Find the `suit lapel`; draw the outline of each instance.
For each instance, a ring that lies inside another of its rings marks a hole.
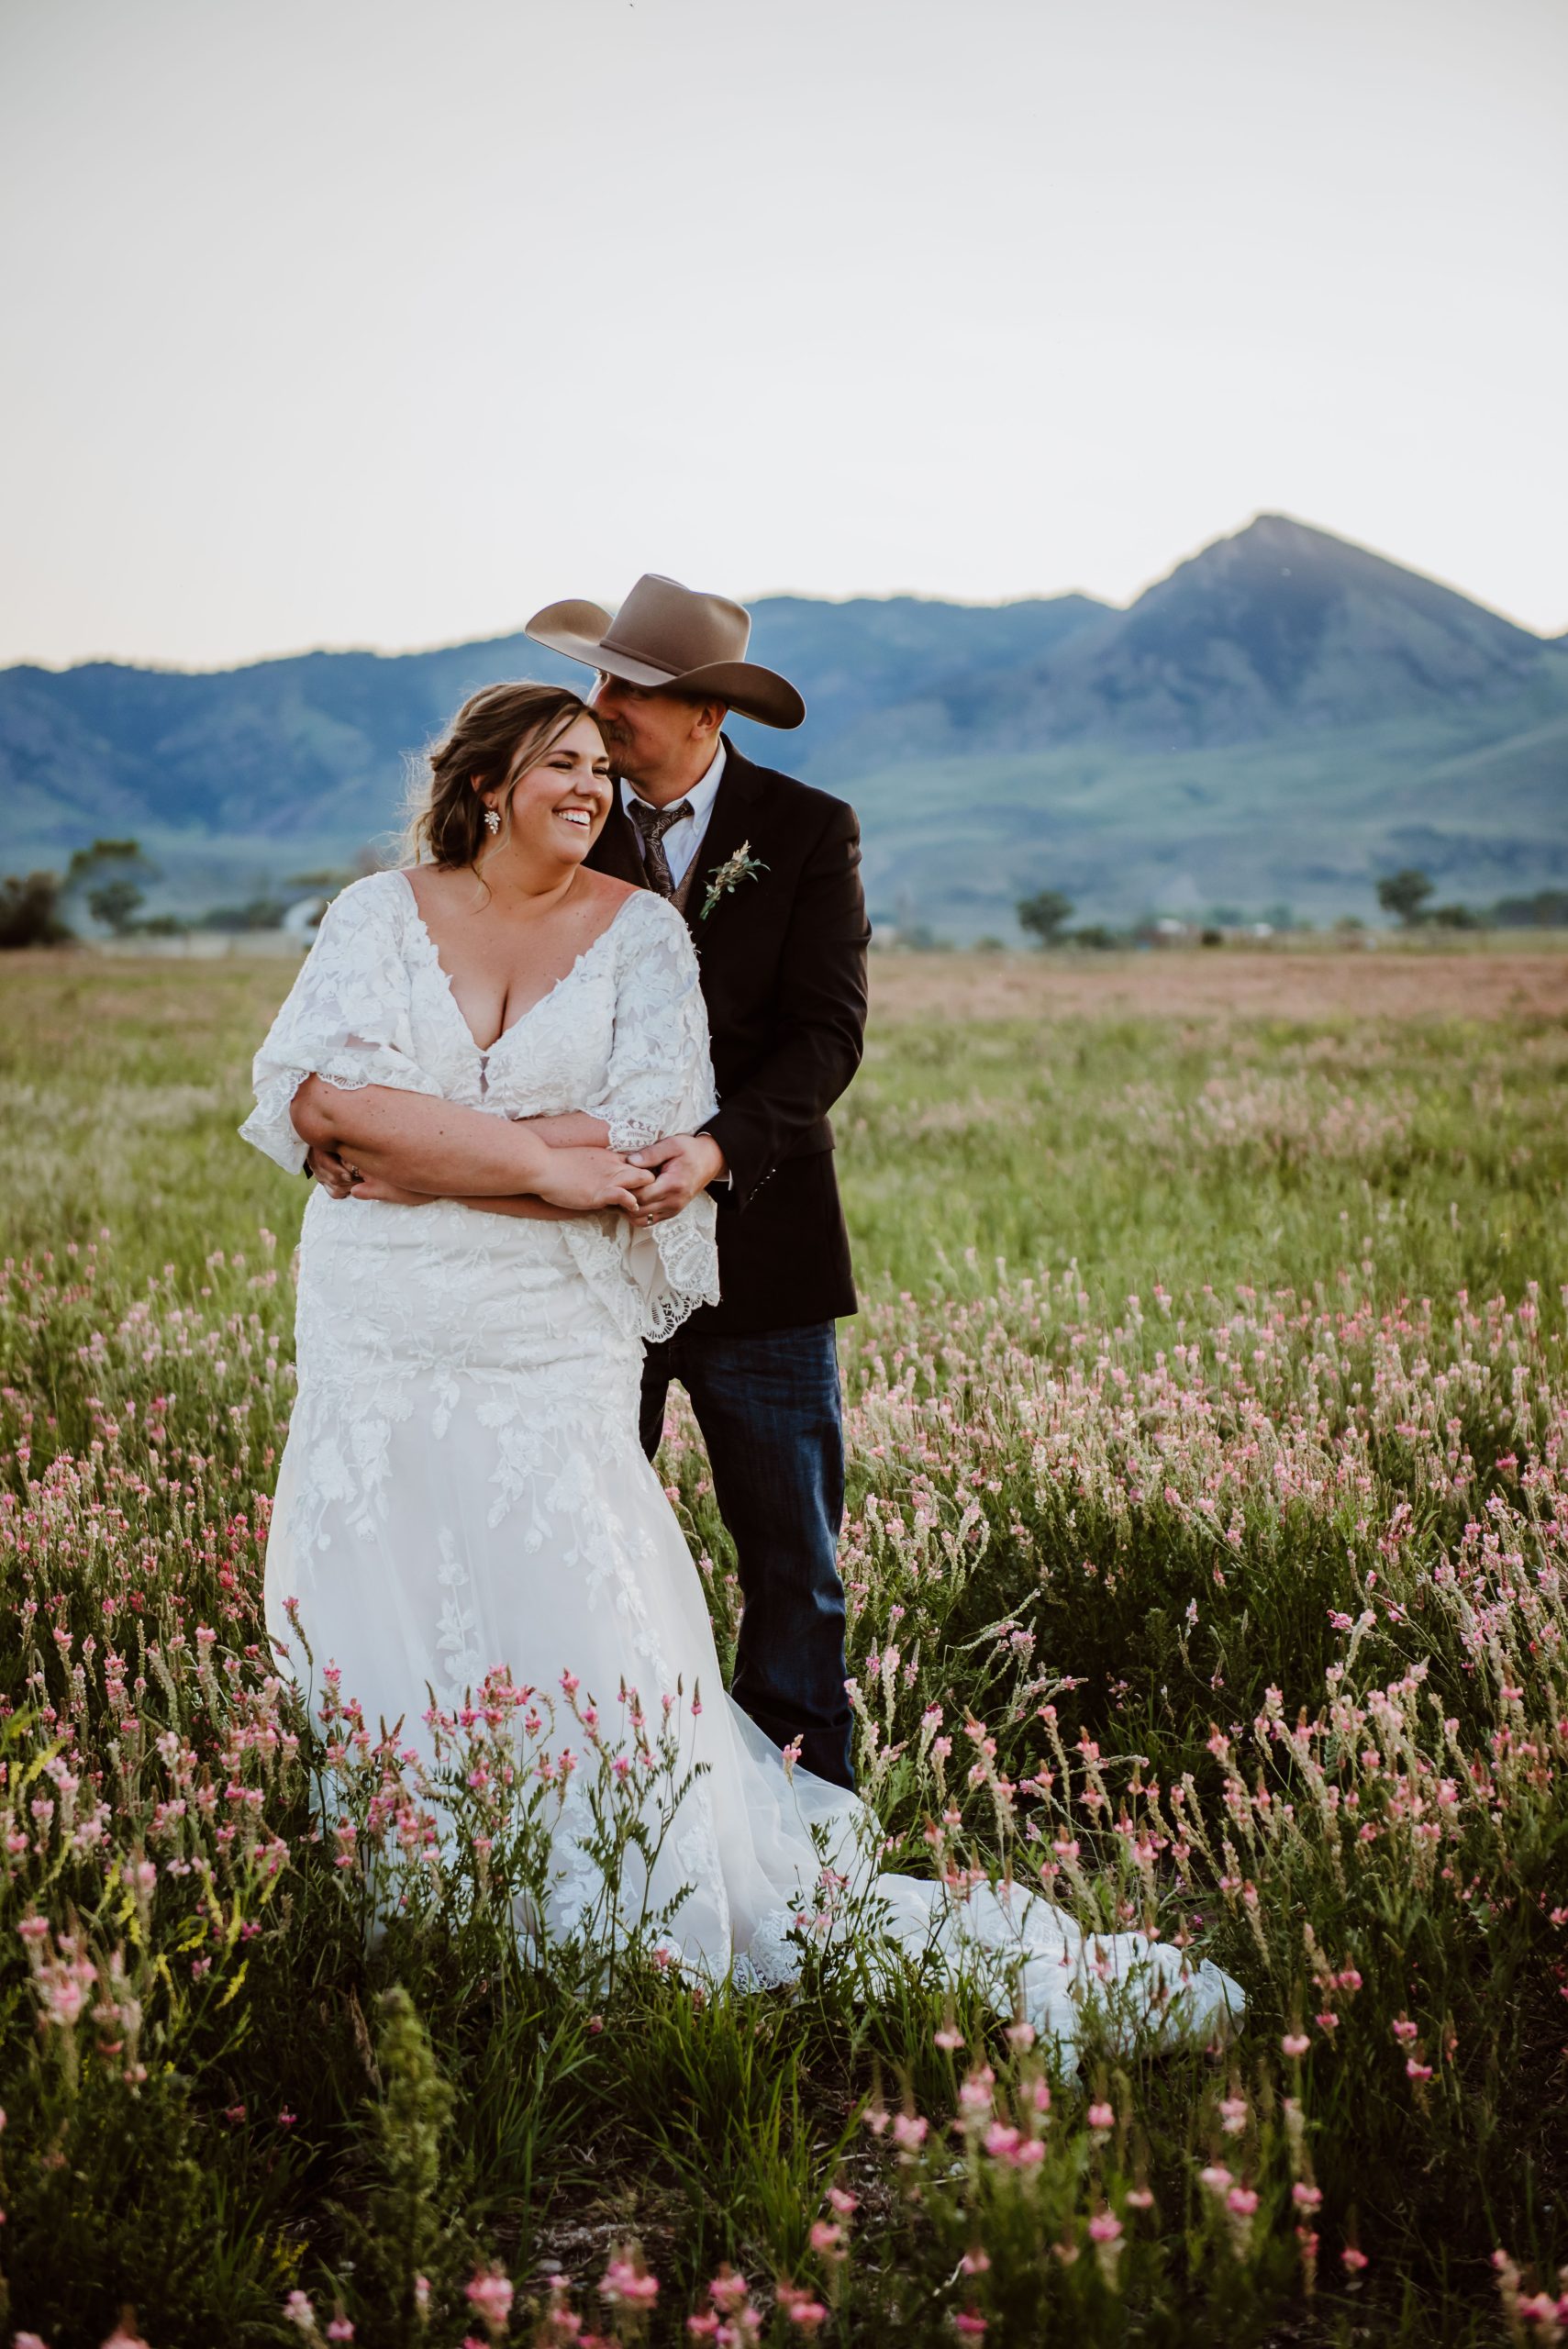
[[[700,949],[731,905],[734,893],[726,893],[706,922],[701,916],[714,873],[749,841],[753,841],[759,810],[766,797],[756,778],[756,768],[725,739],[726,763],[706,829],[693,863],[690,885],[683,910],[695,942]]]
[[[765,794],[757,780],[756,767],[725,738],[726,763],[706,832],[685,879],[682,910],[695,942],[700,950],[731,906],[733,893],[727,893],[706,923],[701,917],[713,874],[748,841],[754,845],[759,820],[765,818]],[[593,868],[640,887],[649,885],[637,840],[625,811],[617,778],[610,810],[587,861]]]

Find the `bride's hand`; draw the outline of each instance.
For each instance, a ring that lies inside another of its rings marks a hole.
[[[606,1147],[553,1148],[545,1172],[536,1184],[538,1195],[551,1204],[581,1212],[612,1209],[629,1214],[637,1210],[637,1196],[655,1179],[650,1171],[633,1166],[624,1156]]]

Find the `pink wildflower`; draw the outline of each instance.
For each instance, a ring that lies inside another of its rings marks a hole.
[[[656,2277],[628,2257],[611,2258],[598,2288],[601,2296],[613,2306],[651,2307],[657,2299],[660,2288]]]
[[[1341,2253],[1341,2264],[1348,2273],[1354,2275],[1363,2271],[1369,2263],[1367,2255],[1355,2246],[1346,2246]]]
[[[477,2273],[465,2287],[465,2297],[484,2323],[494,2340],[499,2340],[506,2329],[513,2306],[514,2288],[505,2273],[494,2268]]]
[[[988,2112],[992,2108],[995,2076],[989,2066],[983,2066],[967,2076],[959,2090],[959,2104],[965,2114],[976,2116]]]

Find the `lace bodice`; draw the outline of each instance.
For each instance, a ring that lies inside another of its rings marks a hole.
[[[702,1124],[717,1107],[696,960],[684,923],[672,907],[648,891],[636,893],[552,989],[514,1021],[487,1051],[474,1043],[405,874],[387,871],[351,884],[328,908],[313,946],[252,1066],[257,1106],[241,1134],[291,1173],[303,1169],[307,1152],[289,1116],[295,1092],[310,1074],[345,1090],[373,1085],[433,1096],[511,1119],[583,1110],[605,1119],[612,1146],[625,1151]],[[561,1227],[583,1272],[629,1333],[663,1336],[699,1303],[717,1298],[713,1203],[704,1197],[651,1232],[633,1234],[624,1218],[585,1216]]]

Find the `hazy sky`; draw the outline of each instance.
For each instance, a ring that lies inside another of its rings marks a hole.
[[[507,630],[556,595],[615,600],[645,567],[738,594],[913,591],[981,599],[1081,588],[1118,601],[1257,509],[1282,509],[1377,548],[1552,633],[1568,626],[1564,222],[1568,216],[1568,8],[1562,0],[0,0],[0,308],[9,348],[0,384],[0,661],[107,655],[204,665],[324,643],[401,648]]]

